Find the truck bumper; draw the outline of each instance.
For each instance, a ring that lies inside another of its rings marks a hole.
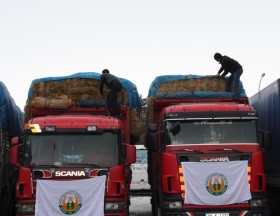
[[[229,211],[223,210],[215,211],[211,211],[213,210],[205,212],[204,210],[203,212],[197,211],[196,212],[182,211],[164,212],[165,211],[161,212],[161,215],[163,216],[270,216],[270,215],[267,211],[263,210],[257,210],[253,211],[249,210]]]

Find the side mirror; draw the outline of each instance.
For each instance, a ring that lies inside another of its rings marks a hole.
[[[134,145],[126,144],[125,143],[126,153],[126,159],[127,157],[126,161],[127,163],[132,164],[136,162],[136,147]]]
[[[151,149],[152,151],[157,152],[158,150],[157,146],[158,144],[157,145],[158,140],[157,125],[155,124],[151,124],[153,125],[150,125],[147,138],[146,143],[147,141],[147,147]]]
[[[151,124],[149,127],[149,132],[157,132],[157,125],[155,124]]]
[[[258,130],[258,136],[259,142],[261,147],[265,149],[269,149],[271,148],[272,140],[272,136],[271,132],[263,130]]]
[[[18,156],[19,156],[18,148],[19,144],[19,138],[17,137],[13,137],[11,140],[10,156],[9,160],[11,164],[15,166],[19,166],[19,161],[17,160],[19,160]]]

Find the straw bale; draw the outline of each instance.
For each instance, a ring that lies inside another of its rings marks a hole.
[[[46,103],[47,99],[43,97],[35,97],[31,102],[31,106],[35,108],[44,108],[46,107]]]
[[[27,123],[30,118],[31,114],[31,108],[30,110],[31,104],[31,100],[26,100],[26,104],[24,108],[24,122],[22,123]]]
[[[33,108],[42,109],[48,108],[49,109],[67,109],[72,106],[72,100],[70,99],[65,95],[61,95],[61,96],[50,99],[42,97],[36,97],[31,101],[31,105]]]
[[[130,130],[134,135],[138,137],[144,132],[144,128],[143,121],[141,121],[140,116],[140,112],[135,108],[134,108],[130,110]]]
[[[54,99],[47,99],[46,104],[46,108],[51,109],[67,109],[73,106],[72,104],[72,100],[70,99],[65,95],[61,95],[61,96],[53,98]]]
[[[199,78],[193,79],[189,79],[172,81],[161,84],[157,91],[158,92],[170,93],[179,92],[188,92],[201,91],[205,91],[218,92],[225,91],[225,85],[226,85],[225,81],[226,80],[221,77],[214,76],[212,77]]]
[[[147,116],[146,114],[147,121],[147,125],[150,125],[153,119],[152,120],[153,116],[153,102],[155,98],[156,97],[149,97],[147,101]]]

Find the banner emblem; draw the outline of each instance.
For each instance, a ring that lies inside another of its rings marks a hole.
[[[228,183],[227,179],[223,174],[219,173],[213,173],[207,177],[205,184],[207,191],[211,194],[217,196],[222,195],[226,191],[228,187]]]
[[[70,191],[65,193],[60,197],[59,202],[59,207],[61,211],[65,214],[70,215],[77,213],[80,209],[82,205],[82,199],[80,194],[74,191]]]

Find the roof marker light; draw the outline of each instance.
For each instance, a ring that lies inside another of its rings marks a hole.
[[[54,126],[46,126],[45,129],[46,132],[55,132],[56,131],[56,127]]]
[[[94,126],[90,125],[92,126],[87,126],[87,131],[90,132],[96,132],[98,128],[96,127],[98,126]]]

